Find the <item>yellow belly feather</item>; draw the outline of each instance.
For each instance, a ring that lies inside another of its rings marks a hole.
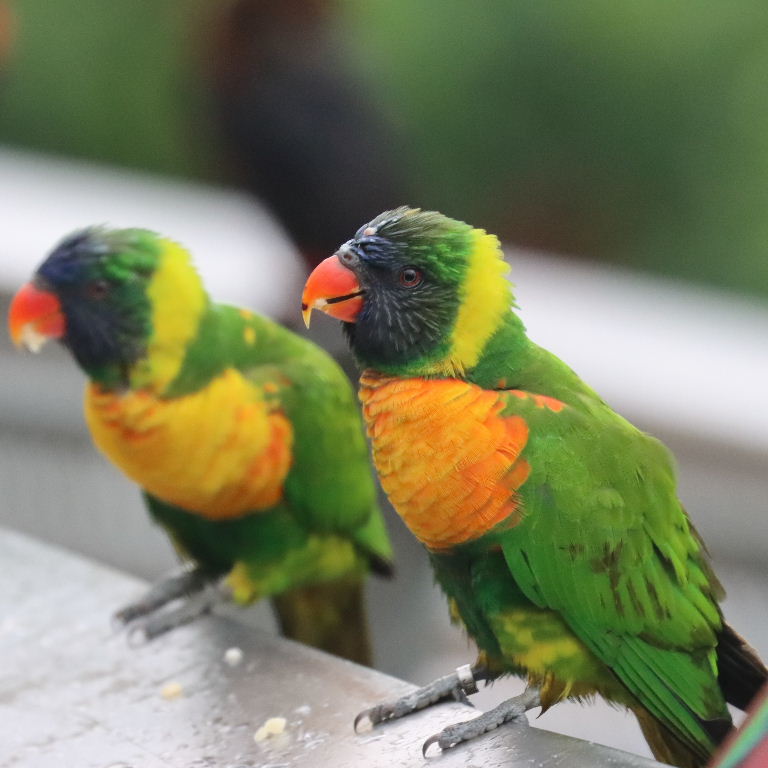
[[[159,499],[211,519],[231,519],[255,510],[269,508],[280,500],[284,481],[291,464],[292,428],[286,417],[266,403],[259,389],[245,380],[239,372],[229,369],[199,392],[171,399],[161,399],[149,391],[106,392],[93,382],[86,388],[85,415],[95,443],[125,474]]]

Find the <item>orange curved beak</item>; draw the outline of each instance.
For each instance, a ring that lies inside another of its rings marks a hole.
[[[337,256],[333,255],[319,264],[310,275],[306,283],[302,297],[302,314],[306,327],[309,329],[312,309],[317,309],[337,319],[347,322],[355,321],[364,304],[364,293],[354,273],[340,262]]]
[[[16,346],[24,346],[31,351],[38,352],[45,342],[52,338],[61,338],[65,331],[65,320],[59,300],[54,293],[38,289],[33,283],[26,283],[17,293],[12,300],[9,312],[9,329],[12,340]]]

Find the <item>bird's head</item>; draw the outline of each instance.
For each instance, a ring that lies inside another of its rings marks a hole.
[[[484,347],[510,309],[511,290],[497,237],[436,212],[403,207],[381,214],[358,230],[354,238],[343,244],[335,254],[320,264],[308,278],[301,304],[306,324],[314,308],[343,321],[354,352],[362,365],[398,375],[461,375],[477,363]]]
[[[178,335],[178,326],[184,325],[186,314],[197,312],[206,295],[185,251],[175,244],[145,230],[137,229],[114,230],[92,227],[72,234],[59,243],[37,269],[31,281],[19,290],[11,304],[9,322],[11,337],[16,344],[37,352],[51,337],[59,340],[70,350],[87,375],[107,386],[125,386],[138,371],[158,341],[169,348],[169,323],[172,336]],[[164,302],[172,304],[158,314],[158,304]]]

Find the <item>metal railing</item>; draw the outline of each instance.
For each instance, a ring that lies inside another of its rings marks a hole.
[[[125,636],[110,629],[108,617],[113,608],[136,596],[143,582],[9,530],[0,529],[0,660],[0,765],[4,768],[299,768],[387,768],[426,765],[420,749],[425,739],[446,725],[467,718],[477,711],[457,703],[446,703],[359,735],[352,731],[353,716],[369,704],[404,693],[410,686],[391,677],[266,634],[224,616],[212,615],[139,648],[129,648]],[[464,767],[503,768],[649,768],[657,764],[639,757],[527,726],[527,722],[512,723],[433,759],[441,768]],[[257,741],[254,737],[261,725],[277,717],[280,733]],[[243,658],[234,666],[224,658],[229,648],[239,648]]]

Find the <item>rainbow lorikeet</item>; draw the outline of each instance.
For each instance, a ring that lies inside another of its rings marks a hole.
[[[702,766],[732,723],[725,702],[744,708],[768,674],[758,657],[724,621],[717,603],[723,595],[701,542],[678,499],[672,458],[664,446],[620,417],[563,362],[528,339],[519,316],[512,311],[512,293],[497,238],[437,213],[403,207],[377,216],[311,274],[302,299],[306,321],[315,307],[341,320],[352,349],[363,369],[359,393],[379,475],[393,506],[426,549],[453,614],[480,646],[477,664],[440,679],[416,695],[360,713],[375,724],[473,687],[475,681],[512,673],[528,679],[527,692],[472,721],[448,728],[425,743],[447,748],[539,705],[544,709],[565,698],[597,695],[633,710],[657,758],[682,766]]]
[[[49,337],[61,340],[89,378],[85,399],[86,419],[96,446],[142,489],[151,516],[167,531],[181,555],[192,565],[170,579],[157,583],[143,599],[117,613],[124,622],[142,620],[138,627],[150,638],[210,607],[210,586],[225,577],[230,594],[239,604],[270,596],[281,628],[287,636],[363,663],[370,661],[361,590],[366,572],[391,573],[391,549],[378,505],[368,453],[354,393],[341,369],[324,351],[273,322],[244,309],[212,303],[186,251],[175,243],[146,230],[89,228],[67,237],[54,249],[12,301],[9,326],[14,340],[36,350]],[[191,594],[195,597],[169,615],[156,610],[177,598]]]

